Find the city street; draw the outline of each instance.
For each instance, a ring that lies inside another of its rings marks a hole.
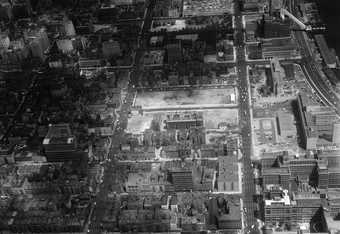
[[[257,226],[257,221],[255,214],[257,205],[254,201],[253,196],[255,193],[255,187],[252,169],[251,157],[252,151],[252,147],[251,128],[249,83],[247,75],[247,66],[259,64],[264,65],[268,63],[267,61],[258,62],[252,61],[246,61],[244,38],[243,31],[242,16],[238,4],[235,4],[235,23],[236,29],[235,33],[236,59],[237,73],[239,78],[239,82],[238,86],[240,95],[239,111],[240,115],[240,123],[243,146],[242,148],[243,158],[243,189],[242,187],[245,221],[244,219],[245,227],[244,233],[258,233]],[[116,130],[112,138],[112,148],[109,154],[109,161],[106,165],[103,182],[96,200],[96,206],[94,210],[89,232],[94,233],[99,233],[103,230],[101,221],[103,220],[107,206],[106,200],[107,196],[116,180],[114,179],[116,160],[114,156],[118,151],[124,137],[124,130],[127,126],[128,114],[134,98],[134,93],[133,84],[137,82],[142,66],[140,60],[144,50],[144,41],[146,30],[150,27],[151,19],[152,3],[148,8],[138,40],[139,47],[136,53],[133,70],[131,74],[129,86],[127,89],[127,96],[121,105],[119,113],[119,117],[116,123]]]
[[[141,69],[142,69],[140,60],[144,52],[144,38],[147,31],[151,24],[152,15],[152,11],[154,4],[152,0],[147,8],[147,9],[138,40],[138,46],[134,60],[133,64],[134,64],[128,85],[126,88],[127,94],[125,99],[121,104],[118,118],[116,121],[116,128],[112,137],[112,141],[111,148],[110,152],[108,156],[109,160],[106,164],[103,181],[101,185],[100,190],[96,197],[95,208],[92,217],[90,225],[89,233],[99,233],[105,231],[103,227],[102,221],[104,217],[107,206],[107,196],[110,192],[111,189],[115,184],[117,180],[115,178],[115,171],[117,164],[115,157],[114,157],[119,150],[120,146],[124,139],[124,130],[127,126],[128,116],[131,106],[133,102],[135,90],[132,88],[134,83],[138,78]]]
[[[255,187],[251,160],[252,148],[251,127],[250,108],[251,108],[249,100],[250,96],[249,89],[248,90],[249,83],[247,75],[247,65],[245,52],[244,45],[245,47],[244,40],[242,18],[241,12],[240,11],[239,4],[235,4],[235,24],[236,30],[235,35],[236,57],[237,55],[236,61],[239,83],[239,89],[240,97],[239,106],[241,134],[243,144],[242,148],[243,158],[243,176],[244,174],[243,183],[243,198],[245,221],[244,219],[245,228],[244,233],[258,233],[257,226],[257,221],[255,217],[256,208],[256,204],[253,199],[253,195],[255,194]]]

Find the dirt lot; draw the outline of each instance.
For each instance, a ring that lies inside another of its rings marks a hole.
[[[167,91],[148,92],[138,93],[135,102],[135,106],[141,106],[143,110],[164,109],[173,109],[198,108],[202,107],[207,108],[236,106],[236,102],[231,101],[231,95],[235,95],[236,89],[230,88],[228,89],[221,89],[189,90]]]

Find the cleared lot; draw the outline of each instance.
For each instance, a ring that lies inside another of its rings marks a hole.
[[[186,90],[155,92],[144,92],[138,93],[135,102],[135,106],[141,106],[143,110],[171,109],[175,109],[198,108],[210,108],[231,107],[236,105],[236,90],[233,88],[225,88],[223,89],[216,89],[194,90]]]

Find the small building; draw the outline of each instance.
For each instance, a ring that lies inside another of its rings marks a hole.
[[[225,192],[235,192],[240,190],[239,177],[239,169],[237,155],[235,154],[231,154],[233,155],[225,156],[221,156],[218,158],[219,166],[218,177],[217,181],[218,187],[218,191]]]
[[[271,64],[271,75],[272,81],[270,82],[271,84],[271,89],[272,93],[276,96],[278,96],[282,95],[283,91],[283,80],[285,76],[285,72],[284,69],[279,62],[279,61],[275,56],[271,61],[270,66]]]
[[[284,138],[293,138],[296,136],[297,132],[295,124],[293,115],[289,114],[290,113],[279,112],[277,115],[277,123],[279,135]]]

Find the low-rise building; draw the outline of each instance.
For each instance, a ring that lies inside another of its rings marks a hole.
[[[284,138],[293,138],[296,136],[297,132],[297,131],[294,120],[294,116],[290,114],[282,112],[279,112],[277,115],[278,128],[279,130],[279,135]]]
[[[220,1],[215,0],[211,1],[205,0],[184,0],[183,3],[183,15],[186,16],[194,16],[215,15],[221,15],[232,11],[232,1],[230,0],[218,0]]]
[[[171,113],[167,115],[165,120],[166,128],[166,129],[170,130],[173,129],[187,129],[197,127],[202,127],[204,123],[203,116],[204,115],[200,112],[181,112]]]
[[[233,155],[223,156],[219,156],[218,159],[219,168],[218,173],[217,183],[218,187],[218,191],[225,192],[233,192],[238,191],[240,190],[239,177],[239,170],[238,159],[236,154],[231,154]]]
[[[138,173],[129,173],[127,180],[125,183],[125,185],[127,192],[138,192],[136,193],[143,192],[154,192],[158,193],[164,191],[164,187],[165,183],[164,176],[161,174],[150,172],[140,172]]]

